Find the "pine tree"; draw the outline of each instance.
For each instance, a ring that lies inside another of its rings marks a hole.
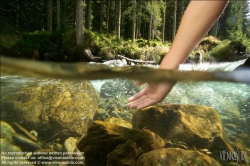
[[[53,11],[52,12],[53,1],[51,0],[47,0],[47,31],[50,33],[52,33],[52,17],[53,13],[52,15]]]
[[[83,0],[76,0],[76,17],[75,19],[76,23],[75,27],[76,31],[76,42],[78,46],[81,46],[83,43],[83,8],[84,4]]]
[[[220,35],[224,37],[222,38],[231,38],[233,33],[242,33],[243,27],[243,1],[241,0],[233,0],[229,1],[227,8],[226,8],[223,16],[221,19],[221,24],[222,28],[220,30]]]

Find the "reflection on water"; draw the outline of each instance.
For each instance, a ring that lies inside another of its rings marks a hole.
[[[1,119],[8,123],[1,122],[1,128],[5,127],[1,134],[8,138],[8,141],[18,146],[19,151],[23,151],[24,147],[29,146],[28,151],[34,151],[42,147],[44,149],[52,149],[56,151],[65,151],[65,146],[68,152],[77,145],[68,145],[86,133],[87,126],[94,120],[101,120],[111,118],[111,117],[124,120],[128,123],[132,123],[132,116],[133,110],[129,110],[126,106],[127,98],[144,87],[135,87],[132,80],[124,79],[119,79],[105,80],[108,78],[120,78],[124,74],[128,78],[141,78],[145,76],[146,80],[150,79],[154,80],[152,74],[148,78],[148,74],[155,71],[146,69],[142,70],[131,68],[121,68],[113,70],[107,66],[99,65],[91,66],[86,69],[81,64],[57,66],[45,64],[46,69],[42,68],[43,64],[41,63],[37,66],[28,66],[27,70],[41,68],[34,74],[40,74],[40,79],[17,76],[1,76]],[[241,143],[235,146],[241,145],[246,148],[250,148],[250,84],[224,82],[229,78],[216,77],[212,74],[207,72],[201,73],[196,73],[188,72],[184,74],[187,80],[189,76],[196,82],[178,82],[170,93],[162,103],[166,104],[170,103],[179,104],[191,104],[209,106],[218,112],[225,128],[226,133],[232,144],[236,140],[240,139]],[[211,67],[207,64],[203,64],[199,66],[181,65],[179,69],[183,70],[232,71],[245,61],[239,61],[234,63],[230,63],[218,64]],[[178,71],[176,76],[167,74],[168,80],[173,77],[173,81],[181,80],[182,73]],[[16,74],[20,73],[20,75],[33,74],[26,71],[11,70],[6,73],[11,74]],[[83,73],[88,74],[93,74],[82,78],[95,78],[91,81],[79,80],[79,74]],[[32,143],[28,141],[31,133],[39,138],[37,142],[32,141]],[[244,79],[237,79],[243,82],[250,81],[250,74],[247,70],[248,75],[243,75]],[[107,65],[116,67],[123,65],[116,61]],[[50,72],[50,79],[45,79],[47,74],[42,70]],[[15,133],[24,133],[25,137],[24,142],[22,137]],[[20,124],[25,128],[16,127],[13,122]],[[213,82],[201,82],[207,78]],[[63,80],[72,73],[71,79]],[[11,69],[5,65],[3,71]],[[54,76],[62,79],[51,79]],[[67,71],[64,76],[62,71]],[[127,76],[130,74],[134,74],[134,76]],[[95,72],[100,72],[97,76]],[[143,75],[139,77],[139,72]],[[102,71],[98,70],[98,66]],[[106,76],[104,72],[108,72]],[[214,82],[217,80],[221,82]]]

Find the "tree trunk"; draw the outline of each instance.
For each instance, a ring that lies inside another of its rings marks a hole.
[[[211,27],[212,35],[215,37],[219,36],[218,35],[219,24],[219,20],[217,20],[214,24],[212,28]]]
[[[117,20],[118,18],[117,23],[117,37],[120,38],[120,34],[121,22],[121,0],[118,0],[118,16]]]
[[[52,33],[52,11],[53,1],[51,0],[47,0],[47,31],[50,33]]]
[[[151,40],[152,34],[152,27],[153,17],[151,13],[150,16],[150,20],[149,24],[148,37],[148,42],[152,41]]]
[[[181,19],[184,13],[184,0],[181,0]]]
[[[165,32],[166,18],[166,10],[167,0],[163,3],[165,3],[164,6],[165,4],[163,11],[163,19],[162,32],[162,43],[166,42],[165,41]]]
[[[107,13],[106,27],[106,33],[110,32],[109,31],[109,26],[110,12],[110,0],[108,0]]]
[[[101,1],[101,2],[100,6],[101,4],[100,9],[100,24],[99,31],[101,34],[102,30],[103,16],[102,12],[103,14],[103,1]]]
[[[67,11],[67,7],[66,9],[67,1],[68,0],[64,0],[64,4],[62,5],[64,5],[63,10],[63,20],[62,18],[63,22],[63,27],[66,27],[66,23],[67,21],[66,17],[67,13],[66,15]]]
[[[135,37],[136,27],[136,0],[134,0],[133,3],[133,9],[132,24],[132,43],[136,42],[135,41]]]
[[[113,17],[112,15],[112,20],[114,20],[112,23],[113,29],[116,34],[117,34],[117,26],[118,20],[117,22],[118,18],[118,14],[119,10],[118,12],[118,6],[117,1],[114,1],[114,11],[112,13]]]
[[[141,15],[138,15],[137,18],[136,33],[136,37],[137,39],[141,37],[141,34],[140,30],[141,26]],[[142,5],[141,6],[141,1],[138,1],[137,5],[138,7],[138,13],[141,13]]]
[[[83,27],[84,29],[83,24],[83,0],[76,0],[76,13],[75,17],[76,16],[75,20],[76,22],[75,21],[76,37],[76,42],[78,46],[79,46],[83,45],[83,32],[84,34]]]
[[[176,14],[177,6],[177,2],[178,1],[174,0],[174,6],[173,19],[173,27],[172,36],[172,40],[174,40],[176,32]]]
[[[60,0],[57,0],[57,30],[60,30],[61,25],[60,22]]]
[[[152,29],[151,35],[152,35],[151,39],[154,40],[155,36],[155,27],[156,29],[155,22],[155,16],[153,14],[152,19],[152,27],[151,31]]]
[[[41,30],[45,29],[44,24],[47,24],[45,23],[44,22],[44,18],[42,17],[44,13],[42,6],[40,9],[40,13],[41,17],[40,18]],[[18,19],[18,23],[20,20],[21,19]],[[19,0],[18,2],[20,2]],[[42,4],[43,4],[43,3],[42,2]]]
[[[86,21],[86,29],[91,30],[91,14],[92,10],[91,12],[92,4],[92,0],[87,0],[87,6]]]
[[[152,38],[153,24],[153,15],[151,11],[150,14],[149,26],[148,35],[148,42],[150,42]],[[149,8],[152,8],[153,2],[153,0],[150,0],[150,5],[151,7]]]

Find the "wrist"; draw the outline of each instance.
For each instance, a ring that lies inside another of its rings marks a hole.
[[[163,59],[159,67],[159,69],[175,70],[178,70],[179,66],[179,64],[183,63],[182,62],[182,61],[178,55],[174,55],[170,53],[168,53]]]

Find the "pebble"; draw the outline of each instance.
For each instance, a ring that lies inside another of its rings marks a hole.
[[[31,130],[30,133],[31,134],[37,138],[38,136],[38,132],[34,131],[36,130]]]
[[[76,148],[76,145],[77,139],[73,137],[69,137],[69,138],[65,140],[64,145],[65,148],[67,152],[74,152]],[[69,156],[73,156],[71,155],[69,154]]]

